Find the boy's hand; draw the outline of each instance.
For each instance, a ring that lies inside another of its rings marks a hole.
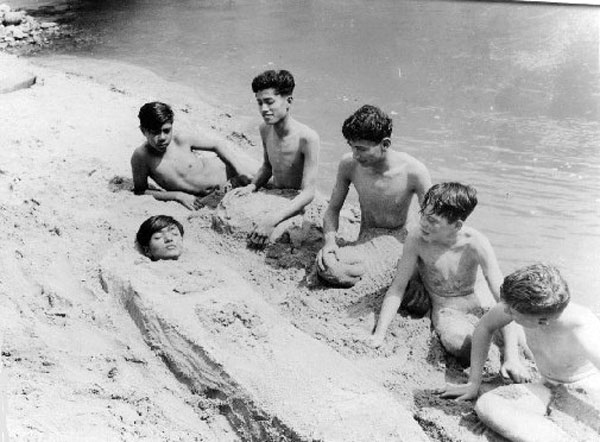
[[[336,243],[329,244],[325,244],[321,250],[317,253],[316,261],[318,269],[322,272],[326,271],[329,266],[327,262],[329,259],[333,258],[337,260],[337,250],[339,249]]]
[[[246,187],[251,184],[252,180],[253,179],[249,176],[242,174],[240,174],[230,179],[229,181],[233,187],[234,188]]]
[[[204,205],[201,198],[181,191],[177,198],[177,201],[190,210],[196,210],[201,209]]]
[[[276,224],[271,219],[267,219],[263,221],[249,234],[247,239],[249,246],[254,247],[260,249],[264,248],[268,242],[271,235],[276,226]]]
[[[235,196],[244,196],[249,194],[255,191],[257,186],[251,183],[243,187],[239,187],[231,191],[231,193]]]
[[[382,346],[386,337],[376,334],[372,334],[367,338],[366,343],[369,347],[374,348],[378,348]]]
[[[442,388],[435,392],[440,395],[440,397],[449,399],[454,398],[458,401],[459,400],[471,400],[476,398],[478,394],[479,386],[471,383],[457,385],[455,384],[447,384]]]
[[[518,360],[512,359],[513,360],[508,360],[503,363],[500,371],[502,376],[506,379],[511,379],[517,383],[523,383],[531,381],[532,377],[530,370],[526,367]]]

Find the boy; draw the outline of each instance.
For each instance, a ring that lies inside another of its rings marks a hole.
[[[272,175],[274,187],[282,189],[299,189],[300,193],[281,211],[273,213],[268,217],[260,221],[256,227],[248,236],[249,245],[259,248],[264,247],[276,226],[285,220],[301,212],[313,200],[315,192],[320,139],[315,131],[293,119],[290,114],[290,108],[293,101],[292,95],[295,85],[293,76],[286,70],[267,70],[253,79],[252,86],[260,112],[264,121],[259,127],[263,146],[263,164],[249,185],[236,191],[236,195],[244,195],[255,191],[267,184]]]
[[[201,197],[208,195],[231,179],[231,185],[246,185],[250,180],[240,160],[236,158],[226,141],[211,134],[199,133],[194,135],[175,133],[173,129],[173,112],[169,105],[159,102],[151,102],[143,105],[139,111],[140,129],[147,140],[133,152],[131,159],[135,195],[151,195],[159,201],[177,201],[191,210],[203,208]],[[216,154],[218,158],[201,157],[194,153],[195,150],[210,151]],[[148,177],[152,178],[163,190],[148,187]]]
[[[542,382],[524,385],[503,386],[482,395],[476,404],[475,410],[482,421],[495,431],[512,441],[570,441],[575,440],[546,417],[552,408],[559,408],[576,418],[579,424],[600,433],[600,320],[588,309],[570,302],[570,296],[567,284],[555,267],[543,264],[536,264],[518,270],[506,277],[501,288],[501,301],[482,317],[474,333],[472,353],[472,365],[468,383],[460,386],[448,385],[440,391],[442,397],[456,397],[461,400],[474,399],[477,395],[482,381],[481,372],[489,347],[492,334],[513,321],[524,327],[526,339],[542,377]],[[562,396],[557,385],[563,385],[568,394]],[[594,434],[590,440],[599,440],[600,435]],[[571,396],[570,404],[565,401]]]
[[[182,225],[178,221],[171,217],[166,215],[157,215],[149,218],[141,224],[136,236],[136,240],[139,246],[145,255],[154,261],[163,259],[168,260],[177,260],[181,255],[183,251],[183,238],[184,230]]]
[[[343,157],[338,167],[336,182],[323,221],[324,245],[317,255],[317,271],[324,272],[328,266],[327,261],[336,255],[338,248],[336,241],[340,211],[348,193],[350,184],[353,184],[358,194],[361,212],[360,234],[371,228],[404,229],[410,204],[414,195],[421,204],[424,194],[431,184],[429,173],[423,164],[408,154],[391,150],[392,119],[378,108],[370,105],[364,105],[343,122],[342,133],[353,151]]]
[[[444,348],[465,366],[469,364],[471,338],[482,304],[475,292],[476,272],[480,266],[491,292],[498,301],[502,275],[491,245],[483,234],[464,224],[478,203],[475,188],[457,183],[443,183],[432,186],[426,193],[422,203],[419,228],[408,234],[396,275],[385,296],[375,333],[370,337],[369,343],[374,347],[382,346],[387,329],[401,304],[408,283],[416,270],[431,303],[431,317],[433,325]],[[505,334],[505,364],[503,369],[520,378],[526,375],[526,370],[518,363],[517,330]]]

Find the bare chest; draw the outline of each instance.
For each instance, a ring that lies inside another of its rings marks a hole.
[[[402,172],[386,175],[380,175],[367,172],[358,167],[355,172],[352,180],[361,201],[374,201],[383,202],[390,205],[387,209],[392,210],[395,205],[400,205],[410,199],[413,193],[408,184],[407,174]]]

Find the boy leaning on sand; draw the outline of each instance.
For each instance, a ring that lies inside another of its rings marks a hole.
[[[498,301],[502,275],[491,245],[485,236],[476,230],[465,225],[465,221],[478,203],[475,188],[458,183],[443,183],[432,186],[426,193],[422,203],[419,228],[410,232],[406,240],[396,275],[385,296],[375,332],[369,339],[370,346],[378,347],[382,345],[387,329],[401,304],[409,281],[417,271],[431,303],[431,317],[433,325],[445,349],[466,366],[469,362],[472,331],[483,306],[475,290],[475,285],[478,268],[482,269],[491,292]],[[503,372],[517,379],[522,379],[527,376],[527,372],[518,359],[517,330],[510,327],[504,330],[505,348]]]
[[[292,95],[295,85],[293,76],[286,70],[268,70],[255,77],[252,82],[252,87],[263,121],[259,128],[263,146],[263,164],[250,184],[233,192],[239,196],[256,191],[267,184],[272,176],[274,188],[300,190],[299,194],[281,212],[275,212],[259,222],[255,229],[248,236],[249,244],[255,247],[263,247],[267,242],[275,227],[283,221],[299,213],[313,200],[315,195],[320,141],[316,132],[307,126],[300,123],[291,117],[290,110],[293,99]]]
[[[159,201],[177,201],[192,211],[203,207],[202,198],[225,184],[228,180],[234,187],[247,184],[252,173],[235,154],[226,141],[218,136],[207,131],[194,133],[176,132],[173,127],[174,115],[170,106],[160,102],[151,102],[143,105],[139,111],[140,129],[147,140],[133,152],[131,162],[135,193],[139,195],[151,195]],[[195,151],[207,151],[215,153],[217,157],[204,157],[197,155]],[[162,189],[152,188],[148,186],[148,178],[152,178]]]
[[[512,441],[568,442],[583,439],[580,435],[571,437],[548,418],[552,410],[559,410],[574,418],[578,424],[593,432],[584,440],[600,440],[600,320],[587,308],[570,302],[570,294],[567,284],[555,267],[544,264],[535,264],[516,271],[505,278],[500,290],[502,300],[482,317],[474,332],[469,381],[463,385],[448,385],[439,391],[443,397],[456,397],[463,400],[473,399],[477,397],[482,380],[482,370],[488,351],[493,332],[514,321],[524,328],[527,342],[543,381],[531,384],[503,386],[483,394],[476,403],[475,410],[482,421],[495,431]]]
[[[422,163],[406,153],[391,150],[392,119],[376,106],[364,105],[343,122],[342,133],[353,152],[344,155],[339,164],[335,185],[323,221],[324,245],[317,255],[317,272],[322,273],[330,267],[338,249],[336,238],[339,225],[339,216],[351,183],[355,188],[359,197],[361,216],[360,234],[365,233],[369,228],[404,229],[410,204],[414,195],[421,202],[426,191],[431,185],[429,173]]]

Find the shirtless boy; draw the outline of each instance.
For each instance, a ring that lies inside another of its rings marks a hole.
[[[136,240],[143,253],[153,261],[160,260],[177,260],[181,255],[183,251],[183,239],[184,229],[180,222],[170,216],[164,215],[157,215],[149,218],[143,222],[140,226],[136,236]]]
[[[572,417],[585,428],[593,432],[590,440],[600,440],[600,333],[600,320],[588,309],[570,302],[570,296],[567,284],[555,267],[543,264],[536,264],[518,270],[506,277],[501,288],[501,301],[482,317],[474,332],[469,383],[461,385],[448,384],[440,392],[443,397],[456,397],[460,400],[469,400],[477,397],[482,380],[482,368],[488,352],[492,334],[513,321],[524,328],[527,343],[535,360],[543,381],[531,384],[502,386],[482,395],[475,405],[475,410],[481,420],[495,431],[512,441],[568,442],[576,440],[546,417],[552,409],[559,409]],[[563,387],[568,394],[552,394]]]
[[[315,131],[291,117],[290,110],[293,99],[292,95],[295,85],[293,76],[286,70],[267,70],[253,79],[252,86],[260,112],[264,121],[259,127],[263,146],[263,163],[251,183],[245,187],[234,191],[238,196],[256,191],[265,185],[272,176],[274,188],[300,190],[299,194],[282,210],[274,213],[259,222],[255,229],[248,235],[249,245],[259,248],[264,247],[276,226],[285,220],[301,212],[313,200],[315,193],[320,139]]]
[[[374,347],[381,346],[388,328],[398,310],[410,279],[417,270],[431,302],[431,316],[433,325],[440,338],[442,345],[464,365],[468,365],[470,354],[471,337],[482,305],[475,291],[475,286],[477,271],[480,266],[491,292],[498,301],[502,275],[491,245],[485,236],[476,230],[465,225],[465,221],[478,203],[475,188],[457,183],[443,183],[432,186],[426,193],[421,206],[421,215],[419,228],[409,232],[398,267],[397,273],[385,296],[376,330],[368,342]],[[503,369],[518,377],[525,376],[526,370],[518,361],[517,330],[508,330],[505,334],[505,361]]]
[[[404,229],[410,204],[414,195],[421,204],[424,194],[431,184],[429,173],[423,164],[408,154],[391,150],[392,119],[376,106],[364,105],[343,122],[342,132],[352,152],[344,155],[338,167],[336,182],[323,221],[324,245],[317,257],[317,268],[321,271],[325,270],[328,254],[335,254],[338,248],[336,236],[339,225],[339,215],[349,190],[349,185],[353,184],[358,194],[361,212],[361,233],[371,228]]]
[[[135,195],[151,195],[159,201],[177,201],[192,211],[203,207],[202,198],[226,183],[229,178],[234,186],[247,184],[250,180],[240,159],[235,156],[226,141],[212,134],[206,133],[191,134],[175,133],[173,126],[173,112],[169,105],[159,102],[151,102],[143,105],[139,111],[140,129],[147,140],[133,152],[131,159]],[[214,152],[217,157],[202,157],[193,152],[197,150]],[[150,188],[148,184],[148,178],[152,178],[162,189]]]

